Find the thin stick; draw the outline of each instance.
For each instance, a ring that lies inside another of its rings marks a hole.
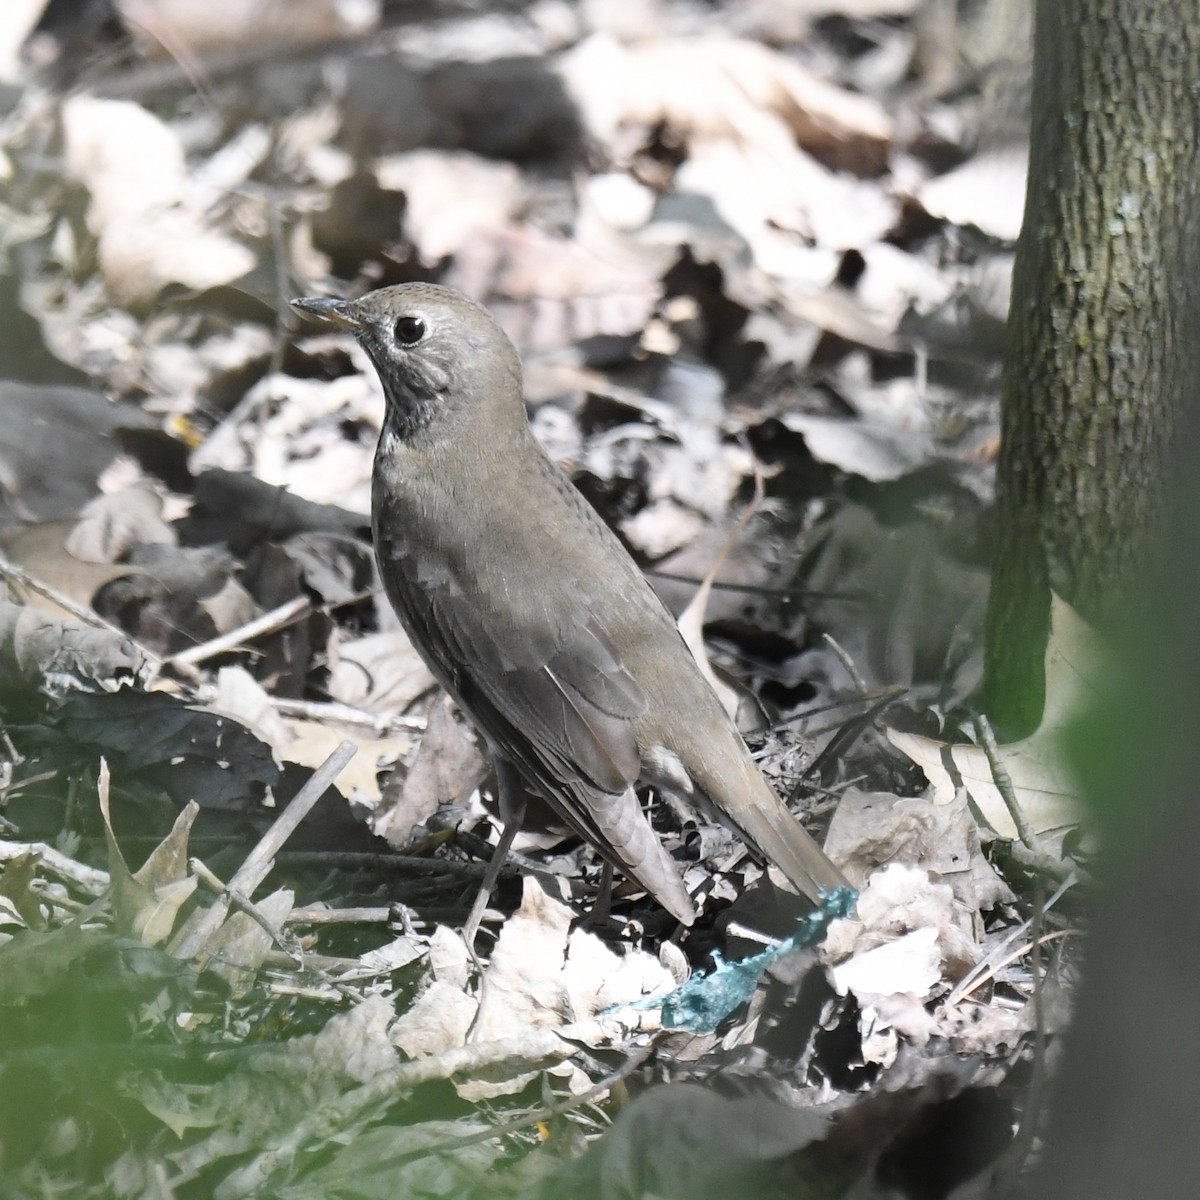
[[[105,894],[110,886],[111,880],[108,872],[87,866],[72,859],[45,843],[22,843],[0,840],[0,862],[18,858],[25,854],[33,854],[39,857],[40,865],[94,897],[99,897]]]
[[[209,641],[172,655],[163,661],[164,666],[179,668],[192,666],[216,656],[238,648],[244,643],[295,623],[311,611],[311,605],[307,597],[297,597],[241,626]]]
[[[430,1147],[429,1153],[441,1154],[511,1134],[566,1114],[600,1097],[637,1070],[650,1056],[655,1048],[660,1035],[654,1034],[647,1044],[629,1057],[624,1064],[588,1089],[557,1104],[546,1107],[491,1129],[449,1140]]]
[[[866,683],[849,653],[845,650],[831,634],[823,633],[822,639],[844,668],[859,694],[864,696],[869,690]]]
[[[368,852],[334,851],[288,851],[282,857],[291,866],[314,866],[353,870],[375,868],[429,876],[446,876],[476,880],[484,879],[489,863],[460,861]]]
[[[223,924],[234,896],[250,898],[274,865],[275,856],[299,824],[354,755],[356,748],[352,742],[342,742],[313,774],[250,853],[212,906],[185,925],[169,948],[173,955],[184,960],[193,958]]]
[[[271,703],[281,715],[298,717],[319,721],[324,720],[368,727],[381,734],[397,729],[421,732],[427,728],[427,718],[389,713],[376,713],[339,702],[308,701],[271,696]]]
[[[995,784],[1016,827],[1021,843],[1034,853],[1041,853],[1036,836],[1017,800],[1011,778],[1000,761],[998,746],[986,714],[981,713],[976,716],[975,723],[989,766]]]
[[[1073,936],[1082,936],[1084,931],[1077,928],[1068,928],[1043,934],[1040,938],[1026,942],[995,963],[990,963],[985,971],[972,981],[968,987],[960,991],[956,990],[958,1000],[965,999],[980,987],[997,976],[1004,967],[1017,960],[1037,947],[1058,939]]]
[[[157,653],[141,644],[124,630],[89,608],[79,604],[64,593],[38,579],[0,555],[0,576],[18,585],[41,595],[66,611],[73,617],[94,627],[103,629],[131,643],[138,652],[149,662],[161,665],[163,659]]]
[[[983,960],[975,965],[955,986],[947,996],[945,1002],[946,1006],[952,1006],[976,987],[976,981],[989,972],[994,973],[997,961],[1005,955],[1009,947],[1028,934],[1032,927],[1032,920],[1027,920],[1007,934],[990,952]],[[1060,885],[1040,909],[1043,914],[1053,909],[1061,897],[1077,881],[1074,874]]]
[[[289,957],[294,965],[300,964],[301,956],[288,946],[282,929],[278,927],[263,913],[261,909],[245,896],[226,885],[200,860],[193,858],[189,860],[189,867],[203,885],[216,895],[227,897],[234,907],[245,913],[266,933],[278,950]]]
[[[285,920],[288,925],[299,924],[322,925],[366,923],[389,923],[396,917],[395,908],[391,906],[347,908],[324,908],[317,906],[293,908]]]
[[[274,857],[324,793],[355,755],[357,748],[353,742],[343,741],[314,772],[247,857],[227,886],[231,889],[250,897],[274,866]]]

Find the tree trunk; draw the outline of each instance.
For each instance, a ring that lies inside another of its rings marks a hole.
[[[1163,511],[1165,466],[1184,386],[1181,364],[1188,350],[1186,325],[1200,282],[1183,268],[1200,229],[1200,0],[1038,0],[1035,31],[1031,161],[1024,224],[1017,252],[1002,407],[1002,439],[997,482],[998,538],[987,627],[986,707],[1007,734],[1027,732],[1040,720],[1044,690],[1042,660],[1048,629],[1051,587],[1090,621],[1104,626],[1118,612],[1155,556],[1155,536]]]
[[[1096,802],[1103,849],[1097,867],[1098,891],[1077,1008],[1052,1100],[1041,1165],[1025,1194],[1028,1200],[1091,1200],[1145,1196],[1160,1200],[1191,1200],[1200,1193],[1200,1142],[1195,1125],[1200,1108],[1200,974],[1194,965],[1200,927],[1200,747],[1195,731],[1200,705],[1200,622],[1196,617],[1200,569],[1200,405],[1181,413],[1169,565],[1143,581],[1144,599],[1118,641],[1125,664],[1120,688],[1112,687],[1075,746],[1087,796]],[[1200,310],[1182,312],[1194,333],[1179,365],[1193,388],[1200,387]],[[1196,242],[1183,264],[1200,274],[1200,244]]]

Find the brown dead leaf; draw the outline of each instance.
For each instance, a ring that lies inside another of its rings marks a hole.
[[[762,504],[765,494],[762,472],[756,469],[754,474],[755,486],[755,497],[729,534],[719,553],[711,565],[695,594],[677,620],[677,626],[700,668],[731,717],[736,719],[742,699],[738,691],[720,679],[712,669],[703,635],[704,620],[713,586],[728,556]]]
[[[198,292],[230,283],[249,273],[255,265],[255,255],[245,246],[205,227],[199,218],[183,211],[171,210],[141,217],[113,220],[98,235],[98,256],[102,273],[115,302],[131,306],[146,304],[172,283]]]
[[[651,560],[657,560],[691,543],[706,523],[700,515],[666,496],[646,505],[620,522],[620,530],[631,545]]]
[[[49,522],[26,527],[7,540],[4,547],[6,557],[38,581],[47,585],[83,608],[90,608],[94,596],[101,587],[114,580],[141,573],[138,567],[127,564],[84,562],[68,551],[66,541],[74,527],[65,522]],[[31,590],[23,598],[27,604],[60,617],[72,616],[69,612],[37,591]]]
[[[12,678],[36,681],[61,670],[90,679],[108,681],[138,674],[146,664],[145,658],[132,640],[111,629],[94,627],[74,618],[60,617],[42,610],[0,600],[0,668]]]
[[[476,1000],[465,993],[460,986],[434,979],[421,995],[397,1018],[390,1031],[391,1041],[411,1058],[428,1057],[464,1045],[478,1006]]]
[[[1005,146],[978,154],[959,167],[922,185],[917,194],[918,201],[930,215],[959,226],[972,226],[1001,241],[1015,243],[1019,234],[1024,213],[1028,152],[1025,146]]]
[[[892,135],[892,120],[879,103],[818,79],[796,61],[760,43],[715,35],[692,38],[659,39],[625,49],[609,38],[594,36],[564,58],[560,68],[593,133],[608,141],[622,125],[668,126],[684,138],[714,136],[765,148],[799,144],[845,166],[878,170]]]
[[[44,930],[48,924],[42,908],[42,901],[31,886],[36,878],[40,855],[32,852],[22,854],[7,861],[0,873],[0,919],[4,924],[12,917],[32,930]]]
[[[489,161],[463,151],[422,150],[377,159],[375,170],[381,187],[405,193],[405,229],[427,262],[435,263],[454,255],[475,239],[495,239],[511,223],[524,199],[524,185],[519,170],[511,163]]]
[[[887,864],[897,863],[925,868],[954,889],[955,898],[970,910],[985,910],[1012,899],[1012,894],[982,854],[978,830],[963,796],[943,806],[928,799],[867,792],[851,787],[845,791],[832,818],[824,850],[839,863],[852,885],[861,888],[874,871]]]
[[[834,173],[803,151],[785,143],[767,147],[711,137],[694,141],[674,180],[678,189],[710,197],[720,216],[750,244],[757,265],[773,277],[806,280],[812,275],[814,251],[863,248],[887,235],[897,221],[900,206],[877,182]]]
[[[100,809],[104,824],[112,889],[114,920],[118,928],[151,946],[160,944],[170,935],[180,910],[196,889],[197,879],[187,873],[187,845],[189,833],[200,808],[193,800],[181,811],[170,833],[152,852],[137,873],[130,872],[113,832],[109,804],[110,777],[107,763],[102,759],[97,785]]]
[[[200,214],[185,207],[189,198],[187,163],[179,138],[166,124],[134,102],[98,98],[78,92],[63,103],[61,116],[68,174],[85,187],[91,197],[87,213],[88,226],[97,239],[99,264],[114,298],[127,305],[147,302],[173,282],[199,291],[227,283],[247,273],[255,265],[254,255],[245,247],[208,227]]]
[[[904,343],[855,297],[841,288],[831,287],[819,292],[807,293],[793,291],[785,297],[784,303],[792,314],[848,341],[885,353],[895,353],[903,349]]]
[[[270,747],[277,761],[296,763],[314,770],[321,766],[348,735],[352,735],[360,751],[339,776],[339,785],[353,801],[374,809],[381,800],[377,776],[381,763],[399,759],[411,750],[412,738],[405,730],[390,734],[368,734],[359,726],[349,729],[337,723],[280,716],[266,690],[243,668],[229,667],[218,672],[218,690],[211,704],[214,709],[246,725]]]
[[[291,718],[285,720],[292,738],[278,750],[282,759],[316,770],[347,736],[352,736],[359,752],[339,776],[338,785],[350,801],[373,809],[379,804],[381,797],[378,774],[382,767],[406,756],[412,749],[412,735],[402,730],[391,734],[369,735],[359,726],[351,728],[340,727],[334,722],[325,723]]]
[[[48,0],[7,0],[0,8],[0,80],[9,83],[17,83],[22,73],[22,66],[20,62],[20,51],[25,40],[36,24]]]
[[[411,642],[400,629],[390,629],[360,637],[350,637],[336,631],[331,635],[328,648],[330,678],[328,686],[331,699],[373,712],[393,711],[404,712],[418,699],[436,687],[436,682]]]
[[[574,912],[546,894],[533,876],[525,876],[523,903],[502,929],[486,973],[474,1034],[479,1043],[499,1042],[586,1019],[611,1006],[629,1003],[672,990],[675,979],[655,957],[635,950],[617,957],[593,935],[579,931],[568,936]],[[415,1005],[393,1026],[392,1039],[410,1054],[439,1054],[463,1044],[475,1016],[475,1000],[466,994],[465,958],[461,941],[452,935],[442,940],[444,951],[452,945],[455,966],[449,971],[435,969],[436,978]],[[519,1092],[540,1070],[520,1060],[498,1063],[471,1078],[455,1083],[460,1095],[471,1101]],[[586,1086],[585,1076],[565,1062],[552,1070],[570,1075],[569,1087]]]
[[[944,979],[957,980],[981,957],[972,929],[974,914],[956,901],[948,884],[933,882],[926,871],[894,864],[874,874],[859,894],[854,918],[834,921],[821,953],[836,964],[829,971],[835,987],[844,994],[848,989],[861,998],[904,993],[924,999]]]
[[[384,786],[383,799],[374,824],[375,831],[397,849],[407,844],[414,828],[445,804],[465,804],[487,777],[489,769],[473,729],[448,696],[443,696],[433,705],[413,763],[397,784],[398,771],[393,772]]]

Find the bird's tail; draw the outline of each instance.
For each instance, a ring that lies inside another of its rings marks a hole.
[[[742,755],[724,755],[718,763],[701,761],[687,765],[697,787],[707,796],[715,812],[737,828],[739,833],[771,863],[776,866],[795,887],[815,904],[819,904],[823,893],[849,884],[840,870],[801,826],[766,781],[744,747]]]

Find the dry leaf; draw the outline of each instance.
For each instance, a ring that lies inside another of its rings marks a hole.
[[[170,833],[152,852],[138,872],[130,873],[112,829],[109,802],[110,778],[107,763],[101,760],[97,787],[101,814],[103,818],[112,886],[114,919],[117,927],[151,946],[164,942],[171,933],[180,910],[196,889],[198,880],[187,871],[187,845],[189,833],[200,808],[193,800],[180,812]]]
[[[1012,900],[1012,893],[982,853],[978,829],[963,796],[944,806],[925,798],[867,792],[849,787],[840,800],[825,841],[825,850],[841,867],[854,887],[862,887],[873,872],[885,865],[895,863],[922,867],[952,886],[956,899],[971,910],[985,910]]]
[[[0,924],[14,923],[36,930],[44,930],[48,926],[42,907],[42,900],[32,887],[40,860],[40,855],[35,852],[28,852],[9,859],[0,872]]]
[[[268,45],[277,53],[285,48],[362,35],[378,24],[380,0],[227,0],[115,0],[118,13],[145,51],[182,60],[191,64],[195,56]]]
[[[132,640],[108,628],[98,628],[72,618],[61,618],[41,610],[0,600],[0,668],[12,678],[36,681],[60,672],[108,682],[139,674],[147,663]]]
[[[1066,727],[1095,697],[1101,684],[1102,652],[1095,632],[1059,597],[1052,596],[1051,631],[1045,654],[1046,702],[1040,726],[1029,738],[999,746],[999,760],[1011,779],[1018,804],[1036,834],[1059,834],[1082,823],[1084,811],[1078,783],[1064,753],[1062,735]],[[1017,828],[996,785],[984,749],[972,744],[949,744],[921,736],[888,729],[888,739],[925,771],[936,803],[947,804],[953,800],[959,780],[989,826],[1004,838],[1017,838]]]
[[[756,42],[716,35],[696,38],[659,39],[624,49],[612,39],[596,34],[563,58],[560,67],[567,86],[575,97],[592,132],[607,142],[622,125],[667,126],[684,137],[719,137],[768,149],[799,144],[831,156],[841,155],[856,163],[878,166],[892,135],[892,120],[878,102],[819,80],[794,59]]]
[[[267,954],[275,947],[275,939],[247,912],[237,911],[228,916],[220,927],[208,938],[196,957],[201,968],[212,971],[225,980],[234,996],[243,994],[254,984],[258,970]],[[294,892],[282,889],[255,903],[256,910],[275,930],[281,930],[294,905]]]
[[[375,832],[397,848],[407,845],[414,827],[423,822],[444,804],[464,805],[488,776],[489,766],[483,755],[478,738],[470,724],[448,696],[443,696],[433,705],[413,763],[397,782],[400,771],[393,772],[384,787],[383,800],[375,817]]]
[[[404,712],[419,698],[432,690],[437,683],[408,637],[398,628],[358,637],[350,637],[335,630],[328,643],[330,699],[373,712],[393,711]]]
[[[917,199],[930,215],[961,226],[972,226],[1001,241],[1016,243],[1024,215],[1028,152],[1022,145],[994,149],[978,154],[957,168],[924,184],[918,191]]]
[[[941,961],[937,941],[937,929],[926,927],[904,935],[894,941],[863,952],[830,968],[829,975],[835,989],[842,995],[852,991],[859,995],[886,995],[905,993],[918,997],[926,997],[941,979]]]
[[[113,564],[125,556],[133,546],[147,543],[177,545],[176,531],[163,519],[163,499],[148,486],[133,486],[119,492],[98,496],[84,508],[77,523],[67,536],[65,546],[68,553],[85,562]]]
[[[271,748],[276,760],[295,763],[316,770],[348,735],[355,739],[359,752],[338,777],[338,784],[350,800],[372,808],[381,801],[377,776],[381,763],[393,761],[406,755],[412,748],[412,736],[404,731],[383,735],[366,733],[359,725],[350,729],[335,722],[281,717],[265,689],[243,668],[229,667],[219,670],[217,692],[211,704],[213,710],[232,717],[249,728]]]
[[[156,117],[134,102],[104,99],[77,93],[64,102],[61,115],[68,173],[88,190],[90,200],[87,212],[88,226],[97,238],[99,263],[115,299],[126,304],[149,302],[168,284],[177,282],[198,291],[244,276],[254,265],[254,256],[247,248],[208,228],[200,215],[188,209],[188,178],[185,154],[177,135]]]
[[[102,586],[114,580],[143,572],[140,568],[127,564],[83,562],[65,548],[73,526],[66,523],[51,522],[26,527],[6,541],[4,554],[13,564],[22,568],[32,577],[84,608],[90,607],[93,597]],[[69,617],[73,615],[37,591],[30,590],[23,598],[27,604],[62,617]]]
[[[971,930],[973,914],[956,901],[949,885],[932,881],[926,871],[896,864],[875,873],[859,894],[854,917],[833,922],[821,953],[836,964],[829,971],[839,991],[853,990],[860,998],[904,994],[925,997],[944,978],[957,980],[978,961],[980,951]]]
[[[405,230],[420,251],[425,261],[434,263],[456,254],[475,238],[494,239],[511,223],[524,199],[524,186],[520,172],[512,163],[492,162],[463,151],[422,150],[377,159],[375,170],[381,188],[402,192],[406,195]]]

